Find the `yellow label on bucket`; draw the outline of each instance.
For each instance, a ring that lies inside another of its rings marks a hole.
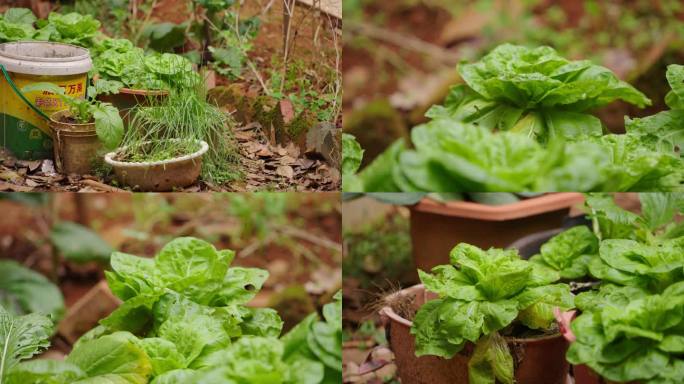
[[[50,137],[52,136],[47,121],[33,110],[16,94],[14,90],[4,77],[0,77],[0,124],[2,128],[3,145],[20,158],[40,158],[49,155],[52,144]],[[9,72],[9,76],[19,90],[28,85],[43,82],[52,83],[64,89],[67,95],[77,98],[84,98],[86,94],[87,73],[65,76],[42,76],[13,73]],[[59,96],[46,91],[24,92],[25,98],[49,117],[54,113],[67,108]]]
[[[10,76],[19,90],[28,85],[40,82],[47,82],[52,83],[64,89],[67,96],[78,98],[84,98],[86,93],[86,84],[87,78],[86,74],[82,74],[71,76],[40,76],[10,73]],[[31,109],[16,95],[14,91],[5,80],[0,83],[0,94],[9,95],[9,98],[3,98],[3,110],[7,113],[27,122],[40,129],[46,134],[50,134],[46,121]],[[33,92],[24,93],[25,97],[39,109],[49,116],[58,111],[66,109],[67,107],[60,98],[56,95],[46,91],[35,91]]]

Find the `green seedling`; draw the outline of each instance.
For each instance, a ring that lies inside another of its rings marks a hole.
[[[118,109],[109,103],[105,103],[94,100],[75,98],[66,94],[62,88],[54,84],[42,82],[23,87],[22,92],[26,93],[38,91],[51,93],[57,95],[68,108],[70,116],[80,124],[95,123],[96,133],[106,150],[110,150],[116,148],[121,143],[124,131],[123,122],[119,114]]]

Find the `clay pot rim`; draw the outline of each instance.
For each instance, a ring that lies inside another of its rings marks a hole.
[[[411,207],[413,210],[447,216],[455,216],[467,218],[494,221],[502,221],[521,218],[571,207],[576,204],[584,201],[584,194],[575,192],[558,193],[546,194],[519,201],[514,203],[494,206],[472,202],[462,201],[452,201],[444,203],[433,200],[429,198],[424,198],[417,204]]]
[[[55,135],[57,131],[73,133],[87,133],[89,134],[95,131],[95,122],[85,123],[70,123],[59,121],[59,117],[66,115],[71,116],[69,109],[66,109],[55,112],[49,116],[50,119],[49,126]]]
[[[389,305],[382,307],[379,311],[379,315],[388,317],[392,321],[397,322],[408,327],[411,327],[413,323],[409,320],[404,318],[398,314]],[[509,342],[519,342],[529,344],[533,344],[538,342],[542,342],[563,337],[561,333],[559,332],[553,334],[541,337],[527,338],[503,337]],[[392,294],[388,297],[393,297],[401,295],[415,294],[417,295],[428,292],[425,288],[423,284],[418,284],[413,286],[403,289]]]
[[[202,157],[208,150],[208,144],[202,140],[196,140],[200,145],[200,149],[193,153],[174,158],[151,162],[127,162],[114,160],[114,157],[121,151],[126,149],[126,147],[118,148],[117,150],[107,153],[104,158],[106,163],[113,167],[128,168],[146,168],[161,165],[166,165],[174,163],[178,163],[196,159]]]
[[[136,95],[143,96],[167,96],[170,91],[162,89],[158,90],[135,89],[123,87],[119,89],[119,94],[123,93],[126,94]],[[99,80],[99,76],[97,75],[93,77],[93,82]],[[116,94],[110,95],[107,96],[115,96]]]
[[[143,96],[166,96],[170,93],[169,92],[168,90],[153,90],[137,89],[133,89],[124,87],[119,89],[119,93],[129,94]]]

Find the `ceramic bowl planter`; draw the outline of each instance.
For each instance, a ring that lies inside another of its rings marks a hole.
[[[469,354],[472,353],[473,345],[468,345],[458,354],[449,360],[435,356],[426,356],[416,357],[414,336],[410,334],[412,322],[394,311],[389,305],[379,311],[385,323],[390,347],[394,353],[399,377],[403,384],[443,384],[468,383],[468,368]],[[569,365],[564,357],[569,344],[560,334],[542,337],[526,339],[506,338],[515,360],[515,378],[517,384],[565,384],[568,376]],[[413,297],[412,306],[416,310],[428,300],[437,297],[426,291],[423,285],[417,285],[395,293],[388,298],[388,302],[398,301],[401,296]]]
[[[125,151],[125,147],[105,155],[105,162],[112,166],[117,180],[124,185],[140,191],[155,192],[171,191],[177,188],[186,187],[195,183],[200,175],[203,155],[208,151],[208,144],[203,141],[198,141],[200,148],[193,153],[165,160],[149,162],[129,162],[120,160],[120,154]]]
[[[97,135],[94,122],[85,124],[73,123],[64,121],[70,117],[68,109],[54,113],[50,117],[49,125],[52,134],[54,143],[53,145],[56,169],[61,173],[82,175],[92,173],[94,163],[98,156],[98,151],[103,147]]]
[[[411,208],[410,222],[414,261],[416,268],[426,271],[437,265],[447,264],[449,252],[455,243],[466,242],[482,248],[497,247],[503,248],[512,242],[528,234],[561,227],[563,219],[568,214],[571,207],[583,201],[583,195],[579,193],[557,193],[535,197],[510,204],[494,206],[470,202],[457,201],[442,203],[425,198]]]

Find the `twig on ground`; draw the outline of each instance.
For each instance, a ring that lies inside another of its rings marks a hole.
[[[290,227],[287,227],[282,229],[283,234],[299,238],[320,246],[336,251],[341,252],[342,248],[341,244],[330,240],[313,235],[306,231]]]
[[[457,64],[460,59],[459,55],[441,47],[412,36],[392,31],[366,23],[346,20],[345,23],[345,33],[367,36],[367,37],[387,43],[391,44],[403,49],[409,50],[432,57],[445,63],[451,65]]]
[[[262,239],[260,239],[251,243],[246,247],[239,251],[237,255],[240,259],[248,256],[255,252],[259,249],[266,245],[270,244],[276,237],[274,231],[271,231],[267,236]]]
[[[115,192],[119,193],[121,192],[127,193],[131,192],[129,191],[109,185],[90,179],[82,179],[81,183],[92,188],[106,192]]]

